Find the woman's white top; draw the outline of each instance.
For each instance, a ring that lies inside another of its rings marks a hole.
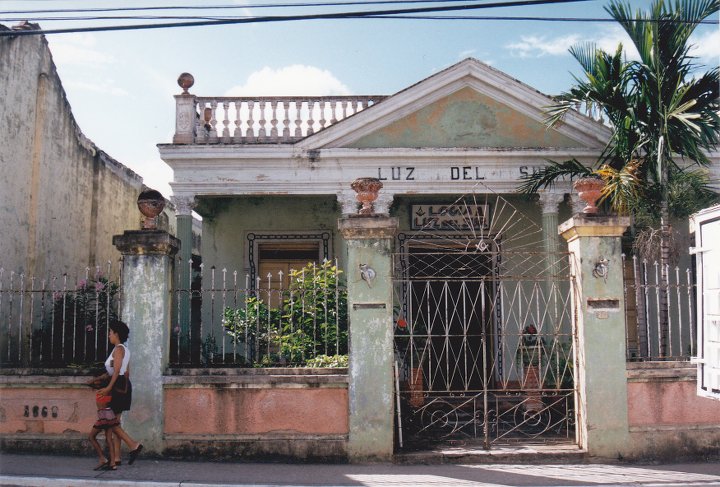
[[[125,375],[128,367],[130,353],[128,348],[123,344],[116,345],[124,348],[124,355],[121,366],[120,370],[119,375]],[[106,360],[104,364],[108,375],[112,376],[114,373],[113,354],[115,349],[114,347],[112,351]]]

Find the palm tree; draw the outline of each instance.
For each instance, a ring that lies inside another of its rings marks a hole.
[[[532,193],[560,178],[592,174],[606,181],[603,198],[612,209],[620,213],[647,214],[659,225],[660,244],[661,286],[667,287],[667,267],[670,251],[668,222],[671,209],[679,207],[674,200],[676,193],[687,200],[688,193],[677,192],[678,187],[697,187],[699,191],[692,193],[696,204],[684,209],[695,210],[717,196],[709,187],[707,177],[696,169],[711,164],[705,153],[718,145],[720,134],[719,72],[717,66],[696,78],[692,74],[698,67],[690,53],[689,38],[699,24],[720,9],[720,0],[675,0],[669,8],[664,0],[654,0],[648,11],[637,10],[634,16],[628,3],[612,0],[606,10],[625,30],[640,56],[638,61],[626,61],[621,44],[613,55],[589,45],[572,47],[570,51],[585,70],[585,79],[576,78],[576,85],[558,97],[555,105],[549,107],[547,123],[551,126],[560,122],[568,111],[582,105],[599,112],[613,132],[595,166],[588,168],[576,161],[552,162],[543,170],[527,178],[520,186],[520,191]],[[661,355],[666,346],[667,328],[667,303],[660,302]]]

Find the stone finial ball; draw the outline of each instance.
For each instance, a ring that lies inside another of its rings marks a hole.
[[[190,73],[184,72],[178,78],[177,82],[179,86],[183,89],[183,94],[187,94],[189,89],[194,85],[194,77]]]
[[[140,212],[147,218],[152,219],[157,217],[161,213],[165,206],[165,199],[161,193],[152,189],[147,189],[141,192],[137,200],[137,204]]]

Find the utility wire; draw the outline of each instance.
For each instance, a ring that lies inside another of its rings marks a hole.
[[[526,21],[559,22],[611,23],[616,23],[617,19],[594,17],[559,17],[537,16],[469,16],[394,15],[366,15],[357,19],[430,20],[447,20],[458,21],[462,20],[487,21]],[[28,17],[4,18],[3,21],[10,22],[26,21],[30,22],[57,21],[81,21],[128,20],[218,20],[251,19],[257,18],[252,16],[209,16],[179,15],[175,16],[167,15],[140,15],[130,16],[94,16],[72,17]],[[644,19],[649,22],[682,23],[696,23],[710,25],[717,25],[718,21],[708,20],[693,22],[676,20]]]
[[[0,37],[85,32],[141,30],[167,28],[207,26],[251,23],[282,22],[306,20],[333,19],[345,19],[418,13],[428,13],[446,11],[474,10],[501,7],[511,7],[550,4],[558,4],[593,1],[595,0],[518,0],[512,1],[486,3],[482,4],[468,4],[444,6],[365,11],[279,16],[260,16],[254,17],[217,20],[205,20],[189,22],[175,22],[147,24],[122,25],[39,30],[20,30],[0,31]]]
[[[392,4],[411,4],[434,3],[457,3],[462,0],[373,0],[369,1],[316,2],[294,3],[257,4],[239,5],[177,6],[120,7],[90,8],[68,9],[45,9],[0,11],[0,14],[65,13],[108,12],[135,11],[164,10],[211,10],[230,9],[293,8],[337,6],[362,6]],[[474,3],[478,3],[487,0],[468,0]]]

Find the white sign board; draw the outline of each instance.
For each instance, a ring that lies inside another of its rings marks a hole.
[[[435,204],[431,205],[412,205],[411,212],[411,230],[448,231],[470,231],[485,230],[489,228],[488,213],[489,215],[489,205]]]

